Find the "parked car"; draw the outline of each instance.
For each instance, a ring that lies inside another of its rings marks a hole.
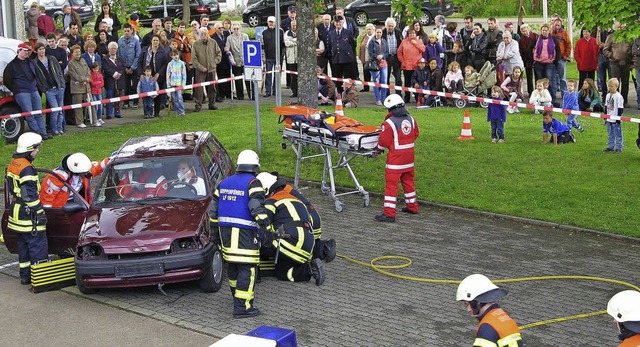
[[[17,141],[18,138],[25,130],[26,123],[23,117],[17,118],[4,118],[0,119],[0,124],[2,135],[8,143]],[[16,57],[18,45],[23,41],[8,38],[0,37],[0,77],[1,77],[7,64]],[[22,112],[19,106],[15,100],[12,93],[4,85],[0,85],[0,116],[10,114]]]
[[[347,5],[344,10],[345,16],[353,18],[357,25],[363,26],[370,22],[375,23],[380,23],[385,21],[391,14],[391,6],[392,0],[355,0]],[[420,20],[423,26],[431,24],[435,15],[441,14],[447,16],[453,14],[454,10],[453,4],[445,1],[443,5],[439,3],[433,3],[429,0],[425,0],[422,5],[423,16]]]
[[[234,173],[234,167],[225,149],[210,132],[196,132],[146,136],[129,139],[114,153],[97,184],[91,206],[75,193],[74,200],[60,209],[46,208],[49,252],[63,256],[70,254],[75,255],[76,281],[81,293],[90,294],[101,288],[131,287],[190,281],[198,281],[204,292],[217,292],[222,284],[222,261],[219,234],[210,229],[208,211],[214,190],[218,182]],[[14,233],[6,229],[9,212],[9,192],[5,189],[5,209],[2,219],[2,228],[7,249],[12,253],[18,252]],[[177,180],[177,166],[189,162],[196,176],[204,180],[204,185],[199,187]],[[137,170],[149,172],[156,180],[138,184],[127,179]],[[144,196],[123,194],[127,186],[133,192],[145,191]],[[151,184],[156,193],[149,194]]]
[[[244,23],[248,24],[250,27],[263,26],[267,26],[267,20],[269,16],[275,16],[275,0],[249,0],[247,7],[242,14]],[[296,0],[282,0],[279,2],[280,6],[280,14],[281,20],[287,18],[287,10],[289,6],[296,5]],[[321,14],[329,13],[333,16],[335,13],[335,0],[324,0],[322,6]]]
[[[94,7],[91,0],[25,0],[24,5],[24,9],[26,12],[33,2],[37,2],[40,5],[45,7],[46,14],[52,17],[55,22],[61,21],[64,14],[62,9],[63,5],[68,3],[71,7],[80,17],[83,25],[92,20],[95,19]]]
[[[211,21],[215,20],[221,17],[221,12],[219,3],[215,0],[190,0],[190,19],[199,21],[201,15],[206,14],[208,15]],[[140,18],[140,24],[144,26],[151,26],[153,19],[165,17],[164,8],[164,4],[162,0],[156,0],[156,4],[148,7],[146,10],[149,14],[139,14]],[[166,0],[167,14],[169,17],[182,19],[183,15],[183,9],[182,0]]]

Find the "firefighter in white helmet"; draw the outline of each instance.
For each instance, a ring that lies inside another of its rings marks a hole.
[[[44,207],[61,208],[69,201],[73,199],[72,193],[64,184],[61,179],[68,183],[84,200],[90,203],[92,198],[91,183],[92,178],[101,174],[109,161],[108,157],[99,162],[91,162],[89,158],[83,153],[80,152],[67,155],[63,158],[59,167],[53,170],[54,174],[49,174],[42,180],[42,189],[40,194],[40,198]]]
[[[245,318],[260,315],[260,310],[254,306],[254,289],[257,277],[257,266],[260,262],[260,244],[257,233],[260,228],[267,229],[269,225],[267,214],[263,205],[265,200],[265,192],[259,180],[255,177],[260,171],[259,157],[253,150],[244,150],[238,155],[236,174],[221,181],[215,191],[209,212],[212,233],[219,229],[222,245],[223,259],[229,263],[228,271],[229,283],[234,302],[233,318]]]
[[[39,195],[41,188],[37,173],[32,163],[39,151],[42,143],[41,135],[31,132],[26,132],[19,137],[16,151],[6,170],[7,180],[7,189],[9,196],[9,214],[7,228],[16,233],[16,238],[18,249],[20,283],[26,285],[31,283],[30,276],[30,265],[42,261],[48,261],[48,243],[45,230],[46,230],[47,219]]]
[[[472,346],[489,347],[520,347],[524,346],[518,325],[496,302],[507,295],[507,290],[500,288],[491,282],[486,276],[479,274],[474,274],[465,278],[458,287],[455,300],[464,302],[467,310],[470,314],[476,317],[480,322],[476,331],[476,337]]]
[[[613,317],[619,329],[619,339],[623,342],[617,347],[635,347],[640,346],[640,292],[633,290],[625,290],[614,295],[609,301],[607,307],[607,313]]]
[[[384,104],[389,112],[384,121],[376,149],[381,152],[388,148],[388,153],[385,168],[385,184],[383,213],[375,216],[376,221],[387,222],[395,222],[398,181],[401,181],[404,194],[405,206],[401,211],[413,214],[419,213],[414,181],[415,172],[414,167],[415,156],[414,143],[419,134],[418,126],[414,118],[410,116],[405,107],[404,101],[400,95],[392,94],[385,99]]]

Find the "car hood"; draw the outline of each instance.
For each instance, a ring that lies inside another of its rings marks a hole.
[[[169,249],[172,241],[178,238],[193,236],[207,220],[206,216],[210,198],[190,201],[170,201],[148,205],[130,204],[114,207],[100,208],[92,207],[88,214],[79,239],[80,246],[92,243],[99,243],[107,254],[135,253],[161,251]]]

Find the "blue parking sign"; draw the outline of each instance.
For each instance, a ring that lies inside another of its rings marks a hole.
[[[259,41],[243,41],[244,65],[247,67],[262,67],[261,49],[261,45]]]

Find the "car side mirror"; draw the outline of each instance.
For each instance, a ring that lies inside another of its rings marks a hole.
[[[66,213],[74,213],[78,212],[85,211],[87,210],[85,206],[81,204],[74,202],[68,202],[63,206],[62,211]]]

